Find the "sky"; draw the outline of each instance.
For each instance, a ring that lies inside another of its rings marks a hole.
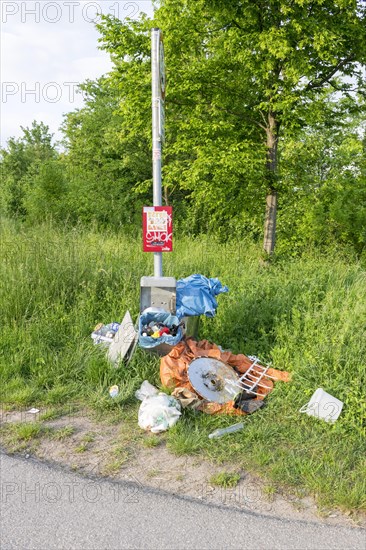
[[[0,100],[1,118],[1,146],[5,146],[10,137],[20,137],[22,133],[20,126],[29,127],[33,120],[41,121],[48,125],[56,140],[62,138],[59,129],[63,119],[62,114],[83,106],[82,94],[76,93],[76,86],[87,79],[94,79],[108,72],[111,66],[108,54],[97,49],[98,33],[95,26],[100,14],[111,13],[123,21],[126,17],[137,18],[142,11],[151,16],[153,12],[151,0],[99,0],[95,1],[83,0],[0,0],[1,15],[1,36],[0,40],[1,94]]]

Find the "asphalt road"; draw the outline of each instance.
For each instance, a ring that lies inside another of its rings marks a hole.
[[[0,520],[1,550],[16,549],[96,549],[242,549],[317,549],[366,549],[366,530],[328,526],[317,523],[285,520],[203,503],[196,500],[178,497],[136,485],[89,479],[44,464],[32,459],[27,460],[0,454],[1,512]]]

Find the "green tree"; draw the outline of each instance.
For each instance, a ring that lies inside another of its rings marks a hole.
[[[313,108],[313,104],[321,99],[325,90],[330,88],[351,98],[352,90],[364,91],[365,87],[360,64],[365,62],[366,54],[366,5],[352,0],[162,0],[156,15],[157,24],[165,31],[168,60],[171,65],[170,76],[173,84],[168,93],[171,101],[190,106],[195,117],[198,105],[207,105],[206,111],[225,113],[242,122],[245,134],[249,124],[254,134],[256,128],[266,149],[265,184],[267,189],[264,243],[264,249],[269,255],[274,251],[278,194],[281,188],[278,170],[279,159],[278,148],[281,132],[295,131],[307,124],[308,114]],[[258,180],[263,175],[258,171]]]
[[[67,207],[68,188],[63,167],[59,159],[44,160],[37,169],[38,170],[27,175],[26,180],[31,182],[27,187],[23,201],[23,205],[26,212],[26,217],[29,222],[36,223],[47,218],[57,221],[66,221],[69,217],[69,213]]]
[[[181,228],[194,232],[212,230],[224,234],[230,231],[256,233],[260,228],[261,210],[258,206],[265,195],[265,188],[260,182],[263,171],[263,155],[265,151],[260,141],[258,129],[229,109],[218,108],[211,102],[213,90],[209,87],[200,101],[194,101],[185,92],[185,78],[180,69],[181,60],[170,53],[169,40],[166,36],[167,94],[165,103],[166,141],[163,151],[163,200],[175,207],[175,218]],[[129,156],[135,151],[139,151],[139,160],[143,159],[149,167],[150,173],[148,178],[136,180],[134,191],[151,195],[151,84],[150,29],[157,23],[144,17],[139,21],[121,22],[108,15],[98,27],[101,34],[101,47],[110,53],[114,66],[108,80],[110,88],[118,91],[120,98],[118,111],[121,115],[121,129],[117,139]],[[202,81],[198,80],[194,87],[202,86]]]
[[[87,222],[95,221],[102,225],[128,225],[141,215],[141,203],[134,191],[135,183],[151,176],[151,162],[148,162],[147,145],[143,148],[141,140],[137,140],[134,134],[120,109],[121,95],[118,89],[108,77],[103,77],[95,81],[88,81],[81,86],[85,99],[85,107],[67,114],[62,127],[66,151],[64,159],[64,163],[69,183],[68,206],[71,219]]]
[[[319,109],[330,88],[349,95],[355,86],[360,89],[363,84],[359,64],[365,58],[365,9],[350,0],[329,1],[321,0],[242,1],[162,0],[153,21],[144,18],[136,22],[122,22],[107,16],[99,26],[102,47],[111,54],[114,65],[110,82],[123,96],[119,109],[130,123],[132,135],[144,136],[146,143],[150,129],[150,28],[157,25],[164,30],[167,63],[166,132],[167,137],[163,170],[166,201],[179,197],[184,199],[186,217],[201,218],[198,229],[230,227],[230,214],[239,207],[244,216],[240,220],[244,232],[250,228],[249,219],[258,230],[259,201],[267,194],[264,248],[268,254],[274,250],[278,192],[283,191],[278,169],[279,159],[278,146],[281,135],[294,133],[309,124],[310,114]],[[355,80],[342,83],[341,75]],[[202,225],[202,213],[208,218]]]
[[[42,122],[38,123],[34,120],[31,127],[21,127],[23,134],[19,139],[11,138],[7,141],[7,147],[0,150],[1,190],[2,201],[1,210],[6,214],[25,217],[27,212],[25,204],[25,200],[27,193],[33,186],[34,180],[39,174],[43,164],[56,159],[58,155],[56,148],[52,143],[52,135],[49,131],[49,127]]]
[[[336,106],[330,104],[328,113],[324,109],[322,118],[317,117],[317,122],[302,130],[296,137],[282,137],[281,150],[280,174],[284,196],[278,212],[279,251],[291,250],[294,255],[310,243],[316,246],[339,244],[350,245],[360,254],[366,245],[366,163],[364,110],[359,115],[348,111],[348,101],[342,103],[338,101]],[[328,114],[339,111],[339,117],[335,118]]]

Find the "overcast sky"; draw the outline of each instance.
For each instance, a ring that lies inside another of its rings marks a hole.
[[[141,11],[152,16],[153,8],[150,0],[56,0],[21,1],[1,0],[1,135],[1,145],[4,146],[9,137],[19,137],[21,133],[20,125],[29,127],[33,120],[42,121],[49,126],[56,139],[60,138],[59,128],[62,121],[62,114],[82,106],[82,96],[76,93],[76,85],[87,79],[94,79],[109,71],[111,66],[108,54],[97,49],[98,34],[92,22],[98,19],[98,13],[112,13],[122,20],[128,17],[137,18]]]

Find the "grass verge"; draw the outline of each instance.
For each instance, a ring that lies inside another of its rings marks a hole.
[[[363,395],[366,355],[366,274],[362,265],[335,252],[320,257],[315,253],[293,260],[279,258],[268,267],[260,266],[260,251],[255,246],[236,242],[218,243],[206,236],[199,239],[176,239],[174,253],[164,257],[164,273],[179,278],[197,272],[218,278],[230,287],[230,294],[219,297],[218,315],[213,319],[202,319],[200,335],[238,353],[255,354],[277,368],[293,372],[291,384],[277,384],[264,409],[246,418],[244,431],[216,440],[208,440],[208,433],[236,422],[230,417],[210,417],[187,410],[178,424],[166,434],[167,446],[177,454],[197,454],[219,462],[231,461],[238,467],[258,472],[275,483],[296,487],[315,495],[322,504],[352,509],[365,509],[365,434],[363,421],[366,411]],[[1,228],[1,280],[2,328],[0,336],[1,401],[4,410],[42,407],[44,419],[56,418],[59,412],[84,407],[117,424],[137,411],[134,393],[144,379],[159,386],[159,360],[138,350],[128,368],[115,369],[109,365],[100,349],[92,345],[90,334],[97,322],[119,321],[127,308],[135,319],[138,313],[140,276],[152,274],[152,257],[141,252],[141,242],[121,235],[58,229],[48,226],[25,230],[4,222]],[[344,410],[334,426],[297,412],[318,386],[344,401]],[[39,436],[33,432],[26,438],[28,428],[21,427],[21,433],[11,435],[20,447]],[[129,458],[122,444],[111,470]],[[119,384],[119,397],[113,400],[108,396],[108,386]],[[155,446],[157,440],[151,439],[146,445]],[[89,444],[86,440],[80,451]]]

